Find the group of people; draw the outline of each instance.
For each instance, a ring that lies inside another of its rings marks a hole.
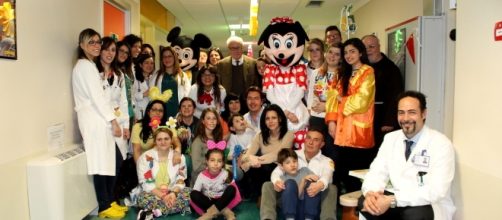
[[[429,216],[438,214],[430,205],[449,199],[449,189],[453,176],[453,156],[451,143],[444,137],[424,125],[426,113],[425,97],[417,92],[403,92],[403,80],[398,68],[381,52],[378,38],[373,35],[343,41],[337,26],[328,26],[324,40],[311,38],[307,47],[309,58],[299,62],[306,68],[306,78],[287,75],[291,81],[302,82],[305,88],[302,93],[288,93],[301,99],[299,103],[283,103],[288,97],[279,97],[270,90],[270,81],[279,82],[271,75],[272,55],[266,51],[257,59],[243,55],[243,40],[233,35],[226,41],[230,56],[224,57],[217,47],[200,51],[199,62],[188,75],[179,67],[178,54],[171,46],[161,47],[159,60],[159,69],[155,71],[155,56],[153,48],[134,35],[128,35],[118,42],[91,29],[84,29],[79,36],[78,59],[73,70],[72,85],[79,126],[87,156],[88,174],[93,176],[100,218],[123,218],[129,207],[122,205],[115,189],[119,172],[133,172],[138,180],[135,203],[141,210],[139,214],[156,216],[190,212],[191,208],[201,215],[198,219],[212,219],[222,214],[227,219],[236,219],[232,209],[242,198],[256,199],[260,206],[260,219],[276,219],[278,200],[285,219],[336,219],[337,194],[362,190],[361,209],[367,218],[395,219],[410,208],[420,206],[420,211],[411,211],[413,216],[426,210]],[[370,172],[361,187],[361,181],[348,175],[349,170],[370,168]],[[129,157],[136,165],[136,170],[121,170],[122,162]],[[287,105],[306,105],[306,113],[299,113]],[[389,179],[392,183],[395,194],[383,193]],[[414,142],[409,150],[403,142],[409,139]],[[421,177],[419,184],[413,184],[416,179],[413,172]],[[398,207],[389,215],[388,207]],[[394,158],[406,152],[406,158]],[[300,74],[301,67],[291,71]]]

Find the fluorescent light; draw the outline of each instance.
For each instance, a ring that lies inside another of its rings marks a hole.
[[[229,27],[232,30],[249,29],[249,24],[230,24]]]

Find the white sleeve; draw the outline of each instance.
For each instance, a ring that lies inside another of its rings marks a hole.
[[[123,74],[121,74],[121,82],[119,82],[119,86],[121,84],[120,107],[119,107],[121,114],[121,116],[120,116],[123,128],[129,129],[129,116],[128,105],[125,81],[125,75]]]
[[[116,118],[113,112],[108,100],[106,100],[100,79],[99,73],[94,63],[90,61],[86,60],[79,60],[76,65],[73,71],[76,78],[78,84],[83,87],[83,90],[87,91],[89,100],[93,105],[104,120],[109,122]]]
[[[149,164],[150,162],[146,160],[146,152],[139,157],[138,162],[137,169],[138,181],[139,183],[142,187],[143,191],[149,192],[155,188],[155,184],[146,182],[145,175],[145,173],[149,172],[150,168],[149,169]],[[152,172],[152,176],[153,178],[153,174]]]
[[[323,165],[322,170],[320,174],[320,181],[323,182],[324,186],[322,190],[323,191],[327,189],[329,185],[332,181],[333,174],[334,170],[334,164],[332,160],[328,158],[325,158],[327,159],[323,161],[324,166]],[[329,165],[327,167],[324,163],[329,163]]]
[[[318,72],[318,70],[315,70],[310,73],[312,74],[309,74],[309,78],[307,86],[308,86],[307,93],[306,101],[307,103],[307,107],[310,111],[311,110],[313,102],[314,97],[313,93],[315,81],[315,77],[317,76]],[[309,67],[309,72],[311,71]]]
[[[282,179],[280,177],[284,175],[284,173],[282,169],[281,169],[279,165],[273,170],[273,171],[271,175],[271,182],[274,184],[278,181]]]
[[[196,191],[202,192],[202,187],[203,183],[201,182],[205,181],[202,179],[204,178],[202,173],[198,173],[200,174],[198,175],[194,185],[193,188],[193,190],[198,190]]]
[[[179,165],[178,173],[175,178],[175,183],[173,187],[173,189],[175,188],[184,189],[185,185],[185,183],[184,182],[179,184],[180,183],[176,183],[180,180],[185,180],[187,176],[187,173],[186,160],[184,155],[181,155],[181,162]],[[172,151],[169,153],[173,152],[175,151]]]

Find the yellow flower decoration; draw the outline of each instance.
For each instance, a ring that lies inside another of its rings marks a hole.
[[[2,30],[5,36],[10,37],[15,33],[13,33],[13,29],[11,26],[12,22],[14,19],[14,9],[12,9],[12,6],[10,2],[3,2],[3,4],[4,5],[0,6],[0,26],[4,27],[3,28]]]
[[[172,117],[169,117],[168,122],[167,120],[166,125],[170,128],[176,128],[176,126],[177,120]]]
[[[149,90],[149,96],[150,100],[162,100],[160,101],[166,102],[171,98],[173,94],[172,95],[172,90],[167,90],[162,93],[161,93],[159,88],[157,87],[151,87]]]
[[[173,133],[173,137],[177,137],[178,136],[178,132],[176,128],[177,124],[177,120],[175,118],[171,117],[169,117],[168,121],[166,123],[166,127],[170,129],[172,132]]]

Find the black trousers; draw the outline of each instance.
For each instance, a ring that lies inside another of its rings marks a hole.
[[[368,169],[373,159],[371,157],[372,153],[372,149],[367,149],[348,147],[344,147],[336,146],[338,153],[338,160],[336,163],[334,177],[335,179],[334,184],[337,185],[339,191],[339,195],[342,195],[341,191],[343,186],[347,193],[360,190],[362,183],[360,179],[348,175],[350,170],[364,169]]]
[[[270,164],[264,164],[257,168],[251,168],[245,173],[243,177],[238,183],[239,189],[241,190],[241,194],[244,198],[248,198],[253,200],[258,198],[261,194],[261,190],[263,183],[270,180],[271,175],[273,171],[277,165],[275,162]]]
[[[235,196],[236,192],[235,186],[229,185],[225,190],[221,197],[219,198],[209,198],[202,193],[202,192],[195,190],[191,191],[190,195],[190,199],[202,209],[206,211],[213,205],[215,205],[218,210],[220,211],[226,207],[228,206]]]
[[[115,193],[116,176],[119,172],[123,159],[119,149],[116,144],[115,149],[116,153],[115,158],[116,167],[115,176],[99,175],[93,175],[94,186],[99,208],[98,211],[100,212],[105,210],[109,208],[111,203],[116,200]]]

